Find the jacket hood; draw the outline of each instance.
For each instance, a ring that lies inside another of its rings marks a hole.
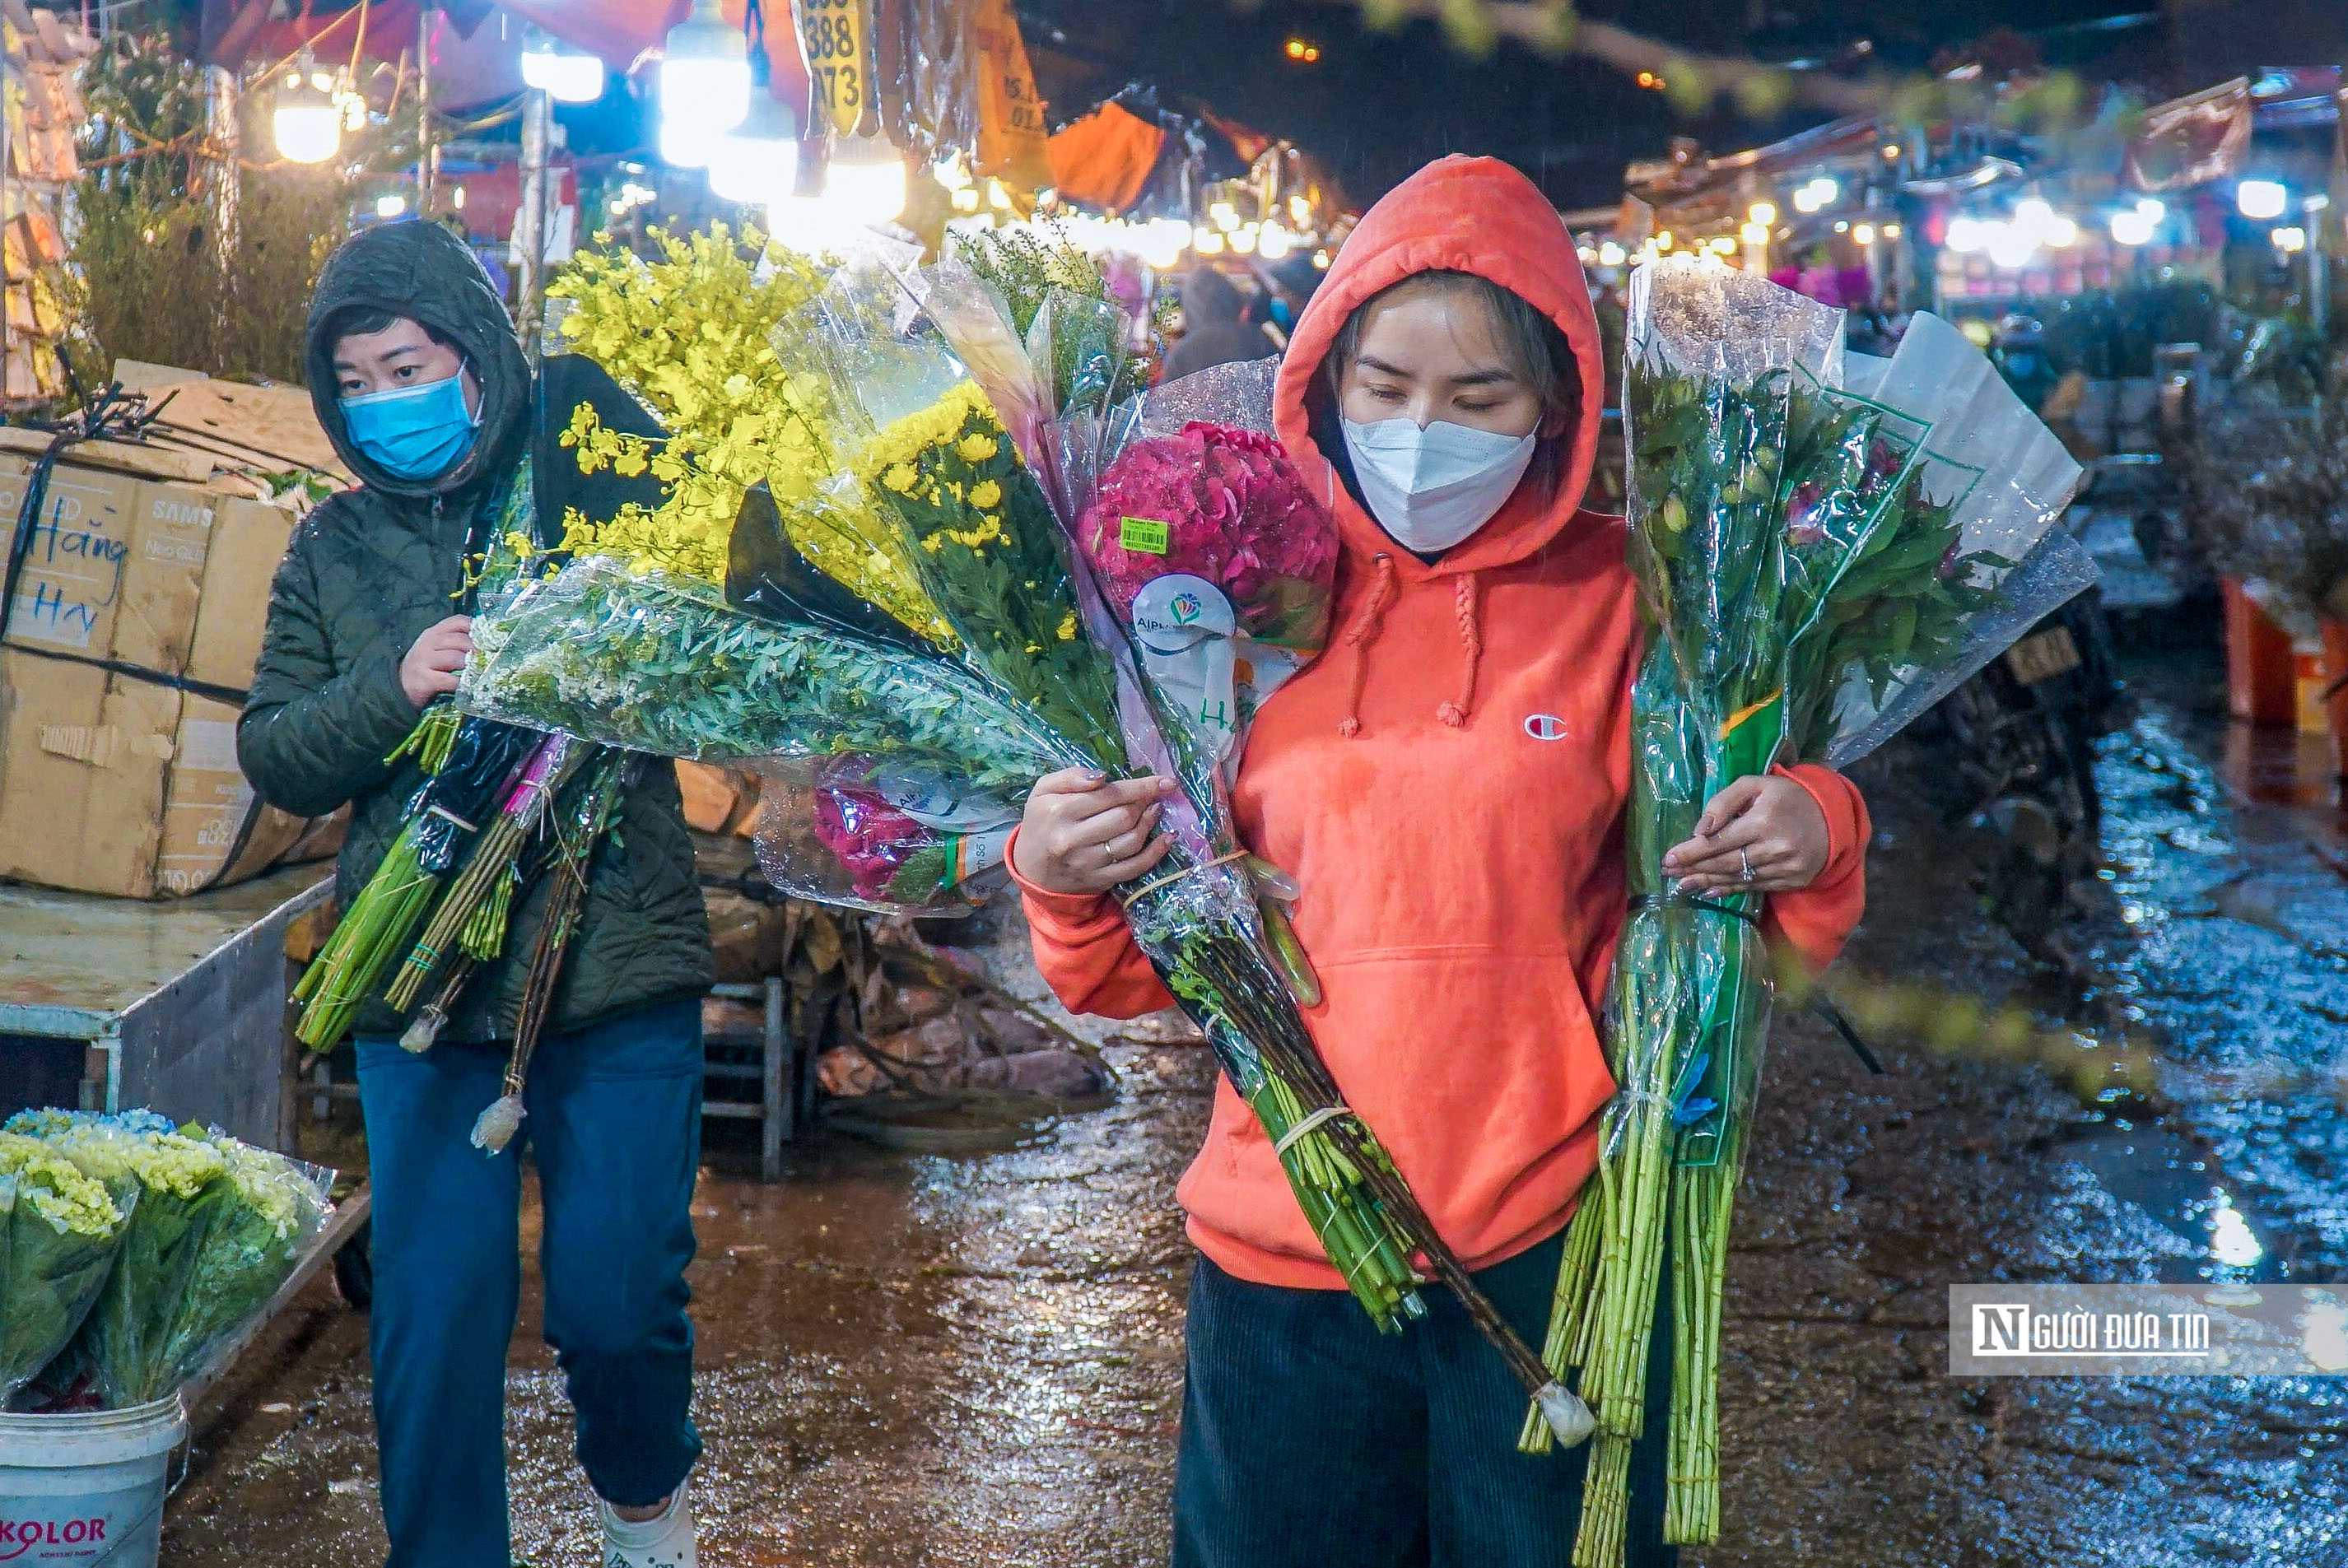
[[[1403,581],[1488,570],[1525,560],[1550,543],[1576,515],[1591,474],[1603,413],[1603,359],[1599,330],[1574,242],[1553,207],[1526,176],[1498,159],[1454,155],[1427,165],[1374,205],[1344,244],[1296,326],[1275,386],[1277,434],[1313,488],[1328,499],[1349,554],[1360,560],[1385,555]],[[1526,299],[1557,323],[1575,354],[1582,382],[1577,427],[1566,435],[1566,458],[1552,493],[1524,485],[1479,531],[1428,566],[1395,544],[1351,496],[1312,435],[1311,405],[1321,368],[1339,331],[1360,304],[1408,276],[1433,270],[1478,274]]]
[[[505,307],[482,265],[465,243],[434,222],[413,220],[366,229],[343,242],[327,260],[314,292],[305,327],[304,368],[317,417],[342,460],[367,487],[386,495],[416,497],[448,494],[468,487],[487,471],[517,436],[530,405],[532,376]],[[377,309],[421,322],[458,346],[480,384],[482,417],[477,440],[465,457],[448,472],[423,480],[393,477],[359,451],[350,439],[336,393],[329,324],[338,313],[353,307]]]

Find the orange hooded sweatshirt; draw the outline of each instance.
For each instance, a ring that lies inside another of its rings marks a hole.
[[[1240,838],[1303,884],[1293,922],[1326,993],[1305,1018],[1345,1098],[1383,1141],[1439,1231],[1474,1268],[1502,1261],[1561,1230],[1597,1161],[1598,1114],[1615,1090],[1595,1029],[1626,904],[1623,820],[1630,779],[1630,688],[1642,641],[1621,519],[1579,509],[1600,436],[1603,382],[1599,333],[1571,237],[1532,183],[1498,160],[1449,157],[1420,170],[1367,213],[1299,323],[1275,391],[1279,436],[1336,517],[1344,546],[1331,647],[1272,696],[1252,723],[1233,794]],[[1580,422],[1553,493],[1528,480],[1483,528],[1429,566],[1393,542],[1351,497],[1311,435],[1307,405],[1334,335],[1360,303],[1412,272],[1431,270],[1472,271],[1516,292],[1552,317],[1576,353],[1583,383]],[[1343,1289],[1253,1114],[1224,1081],[1204,1148],[1178,1188],[1194,1243],[1239,1278],[1290,1287]],[[1128,1018],[1171,1005],[1110,897],[1055,895],[1022,885],[1043,976],[1072,1010]],[[1787,770],[1825,812],[1830,856],[1811,888],[1769,900],[1769,925],[1815,968],[1829,963],[1861,914],[1868,816],[1857,791],[1835,773],[1807,766]]]

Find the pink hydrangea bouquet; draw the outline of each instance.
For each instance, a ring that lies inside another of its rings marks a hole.
[[[1202,579],[1229,598],[1241,637],[1308,657],[1325,641],[1338,546],[1333,519],[1311,497],[1274,436],[1197,420],[1173,434],[1139,439],[1125,448],[1104,471],[1097,493],[1080,518],[1076,535],[1113,609],[1129,620],[1137,597],[1156,579],[1179,574]]]

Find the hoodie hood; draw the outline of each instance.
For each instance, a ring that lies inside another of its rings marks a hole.
[[[504,305],[483,267],[467,245],[436,223],[413,220],[367,229],[345,241],[328,259],[314,292],[305,329],[304,368],[317,417],[345,465],[370,488],[389,496],[421,497],[452,493],[472,485],[510,447],[530,403],[531,373]],[[359,451],[350,438],[336,393],[330,324],[339,313],[355,307],[380,310],[421,322],[458,347],[479,383],[482,402],[479,435],[466,456],[443,475],[419,480],[392,476]]]
[[[1525,561],[1551,543],[1576,515],[1591,477],[1603,414],[1603,360],[1600,333],[1574,242],[1553,207],[1526,176],[1496,159],[1450,156],[1423,168],[1376,203],[1349,237],[1296,326],[1274,390],[1277,433],[1312,487],[1326,498],[1356,567],[1379,559],[1405,583],[1437,576],[1478,573]],[[1363,302],[1414,273],[1453,270],[1479,275],[1523,297],[1556,323],[1574,353],[1582,381],[1577,427],[1566,434],[1567,450],[1553,493],[1523,485],[1482,528],[1429,566],[1397,545],[1354,499],[1312,434],[1312,406],[1323,363],[1339,331]]]

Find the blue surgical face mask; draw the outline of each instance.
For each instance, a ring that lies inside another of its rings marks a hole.
[[[448,472],[465,457],[475,439],[479,416],[467,407],[462,372],[440,381],[339,399],[339,405],[353,443],[367,458],[396,477],[412,480],[427,479]]]

